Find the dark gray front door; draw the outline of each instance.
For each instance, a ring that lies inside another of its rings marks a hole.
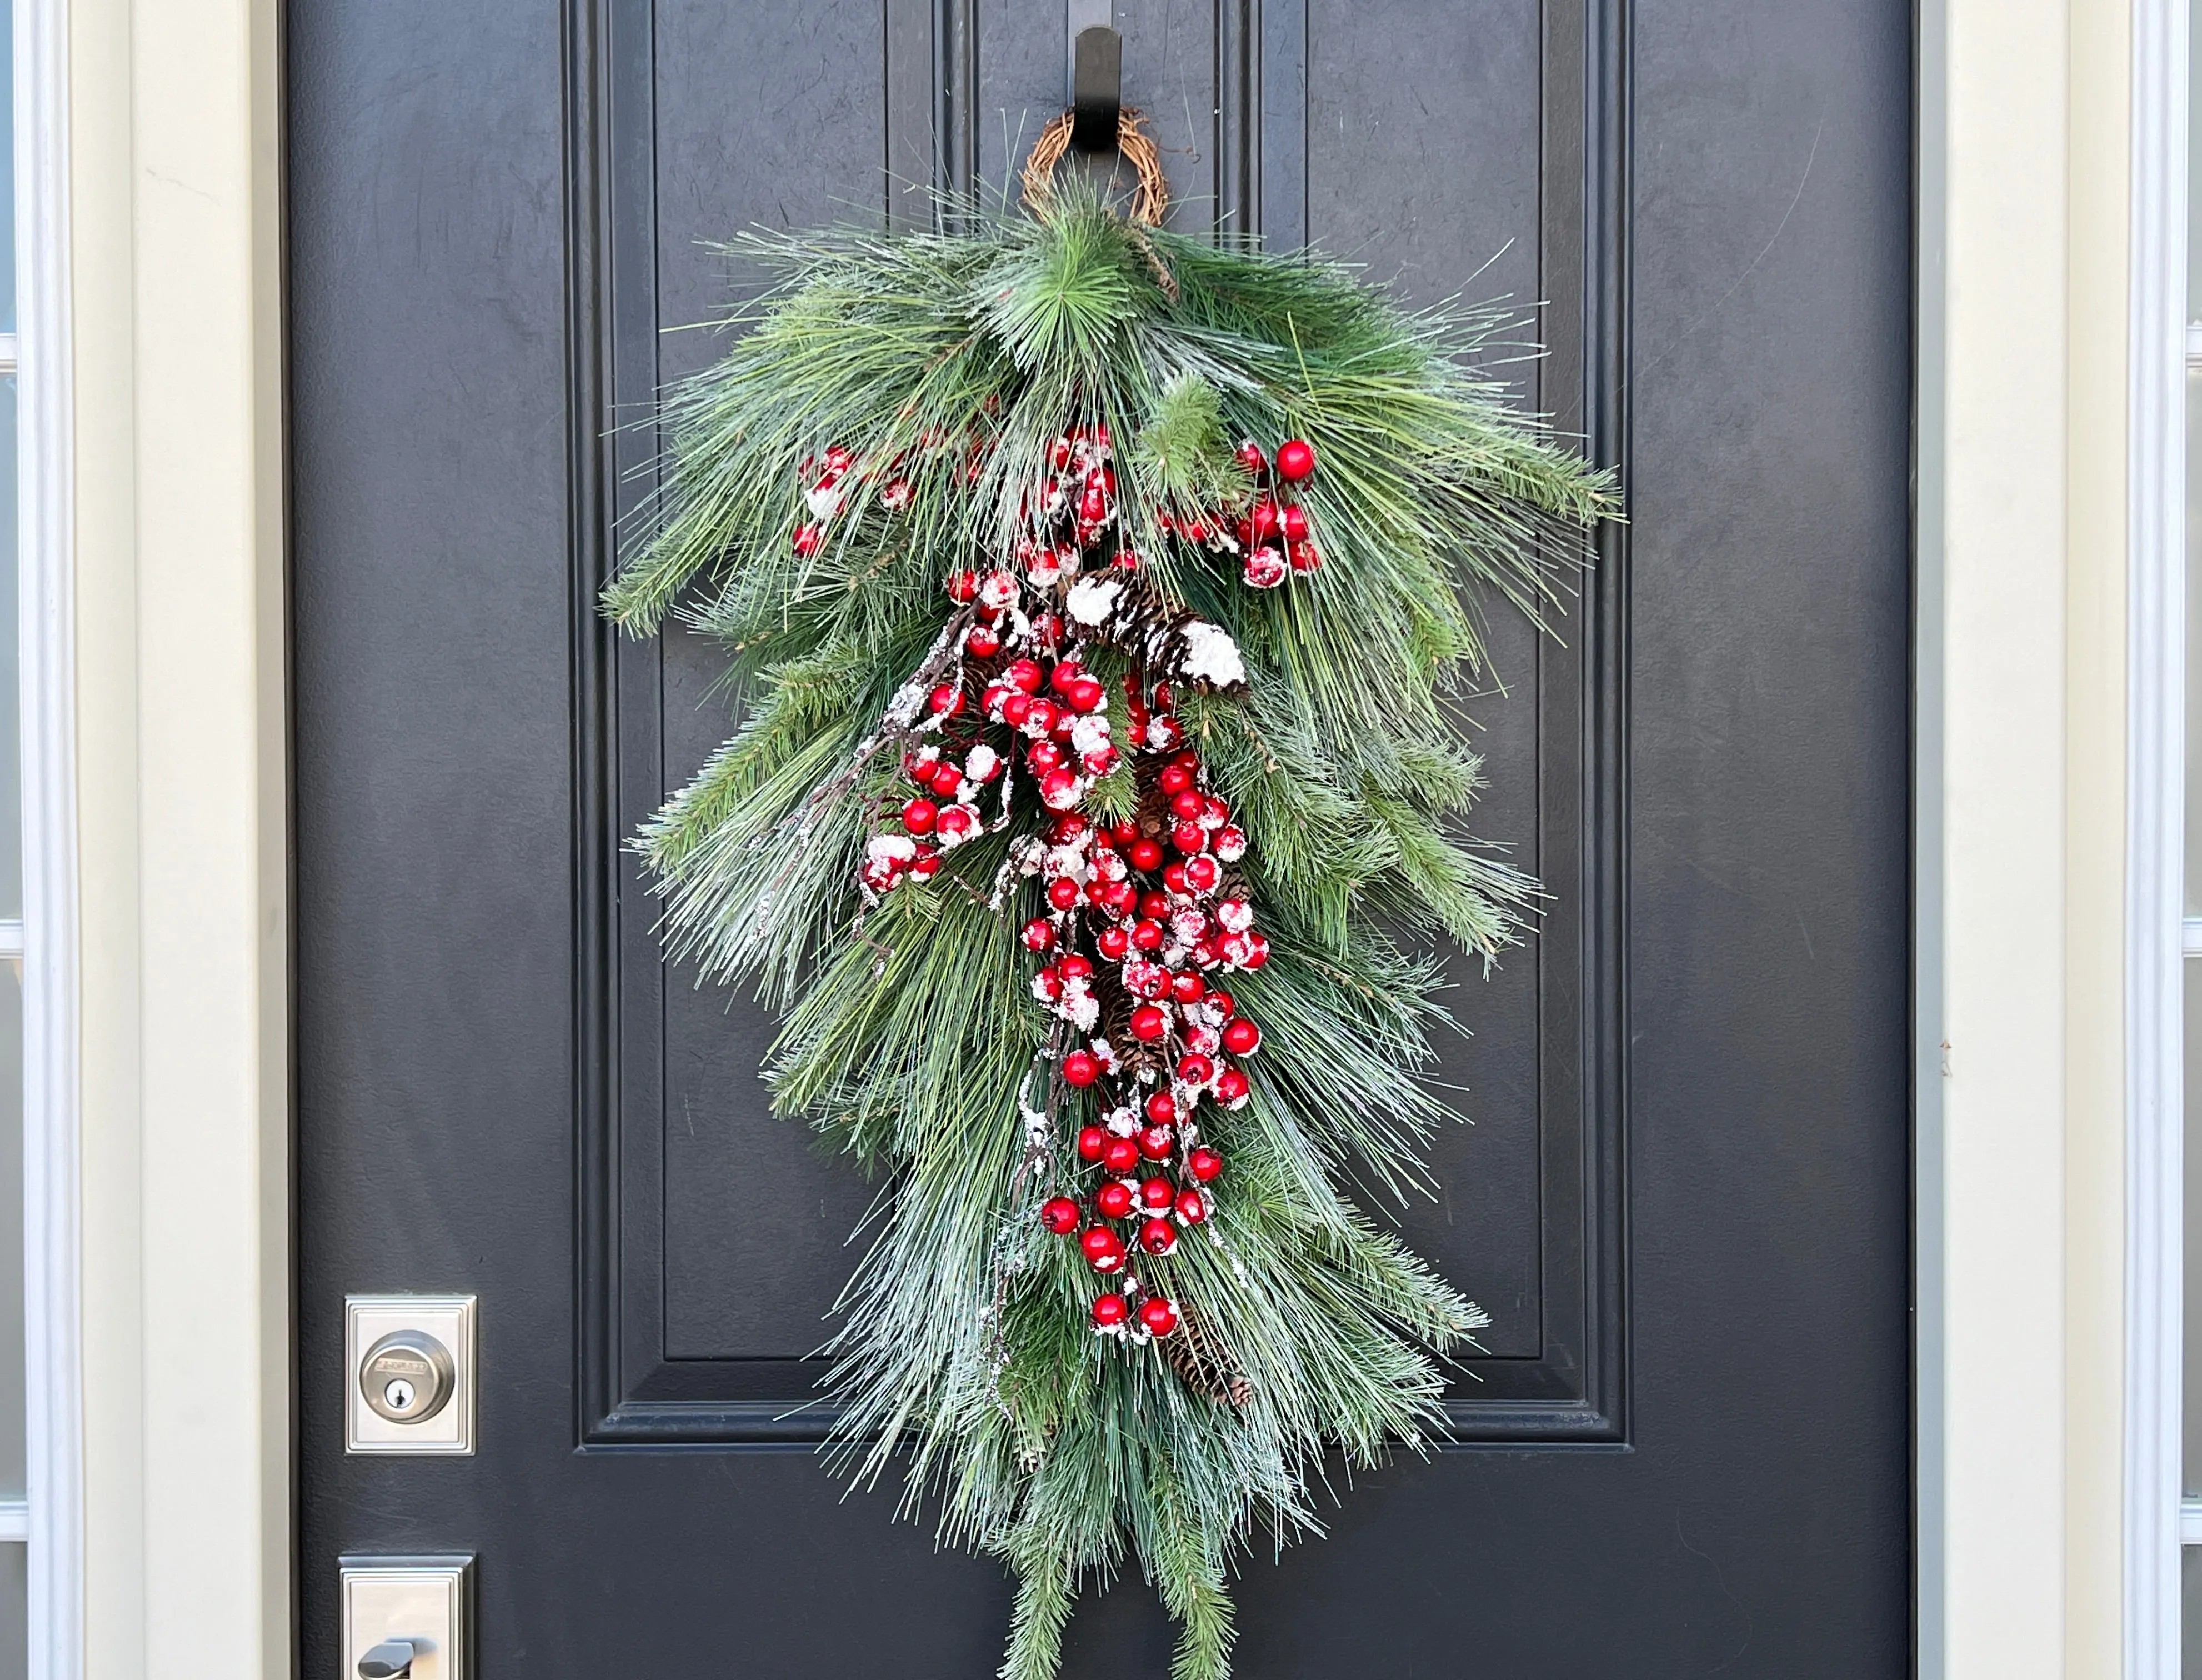
[[[1324,1540],[1249,1564],[1239,1588],[1242,1676],[1897,1676],[1909,1661],[1907,687],[1911,7],[1902,0],[1118,1],[1127,98],[1153,116],[1186,227],[1217,221],[1354,258],[1412,299],[1510,298],[1537,312],[1550,356],[1515,369],[1526,393],[1626,472],[1632,510],[1556,641],[1501,628],[1502,693],[1477,705],[1493,787],[1479,828],[1538,870],[1553,895],[1540,938],[1488,980],[1463,962],[1454,1003],[1476,1030],[1444,1070],[1472,1121],[1441,1141],[1442,1200],[1402,1214],[1407,1235],[1495,1319],[1452,1404],[1458,1447],[1357,1480]],[[553,4],[290,0],[288,46],[297,900],[300,1574],[307,1673],[333,1676],[339,1553],[476,1553],[482,1672],[506,1676],[976,1677],[998,1662],[1009,1590],[994,1564],[937,1551],[884,1494],[848,1497],[814,1456],[813,1360],[870,1188],[766,1110],[755,1076],[769,1022],[661,963],[622,835],[727,732],[704,645],[619,644],[591,612],[622,513],[646,487],[651,392],[714,352],[704,332],[733,278],[702,244],[744,227],[925,214],[904,182],[993,194],[1063,94],[1063,6],[991,0],[575,0]],[[468,1459],[344,1455],[343,1297],[412,1289],[480,1297],[480,1452]],[[1135,1581],[1073,1624],[1071,1677],[1162,1673],[1169,1630]]]

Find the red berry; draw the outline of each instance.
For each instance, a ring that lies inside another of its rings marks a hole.
[[[1122,1294],[1110,1293],[1096,1297],[1090,1311],[1095,1326],[1104,1328],[1117,1326],[1125,1323],[1129,1312],[1128,1304]]]
[[[1174,1141],[1174,1133],[1167,1123],[1157,1123],[1142,1129],[1137,1139],[1140,1152],[1146,1159],[1160,1161],[1168,1158]]]
[[[825,535],[824,525],[813,521],[798,528],[794,533],[792,542],[793,551],[799,557],[807,558],[815,555],[822,545]]]
[[[1071,952],[1062,958],[1058,967],[1065,979],[1089,979],[1093,972],[1092,961],[1080,953]]]
[[[1292,544],[1290,550],[1290,563],[1293,570],[1303,573],[1309,573],[1318,569],[1322,563],[1322,556],[1313,541],[1303,540]]]
[[[1131,1186],[1122,1180],[1112,1180],[1101,1186],[1095,1194],[1095,1207],[1103,1218],[1121,1219],[1131,1212],[1133,1204],[1133,1191]]]
[[[1075,1050],[1063,1058],[1062,1072],[1065,1082],[1075,1088],[1092,1086],[1100,1073],[1098,1060],[1086,1050]],[[1098,1158],[1102,1146],[1098,1145],[1092,1154],[1086,1154],[1085,1133],[1080,1133],[1080,1152],[1089,1159]],[[1098,1133],[1098,1128],[1088,1128],[1087,1132]]]
[[[1236,457],[1241,466],[1257,477],[1265,473],[1268,464],[1266,457],[1257,444],[1250,439],[1241,442],[1236,451]]]
[[[936,826],[939,810],[933,801],[923,798],[915,798],[904,804],[901,815],[904,826],[912,834],[921,835],[932,833]]]
[[[1172,1205],[1175,1191],[1169,1180],[1157,1176],[1142,1179],[1138,1187],[1139,1200],[1141,1206],[1149,1210],[1164,1210]]]
[[[1020,691],[1013,691],[1004,700],[1001,710],[1003,720],[1014,728],[1022,728],[1028,718],[1033,703],[1030,696]]]
[[[1022,942],[1028,951],[1043,952],[1051,947],[1054,942],[1054,931],[1045,917],[1034,917],[1025,924],[1021,934]]]
[[[1080,889],[1077,882],[1064,876],[1053,881],[1048,886],[1047,895],[1050,903],[1058,911],[1068,911],[1075,907],[1081,897]]]
[[[1057,707],[1044,697],[1034,697],[1027,710],[1025,727],[1027,732],[1037,736],[1045,735],[1054,728],[1058,716]]]
[[[1304,481],[1312,474],[1316,464],[1315,452],[1309,444],[1293,438],[1279,445],[1276,456],[1276,469],[1281,477],[1290,482]]]
[[[1283,508],[1280,514],[1280,528],[1288,541],[1297,542],[1304,539],[1307,533],[1308,523],[1304,508],[1295,504]]]
[[[1215,1150],[1202,1146],[1192,1151],[1187,1161],[1187,1170],[1193,1179],[1200,1183],[1206,1183],[1216,1179],[1222,1169],[1222,1158]]]
[[[1169,893],[1183,895],[1190,891],[1186,864],[1181,860],[1175,860],[1168,864],[1163,871],[1164,885]]]
[[[1269,941],[1263,934],[1254,933],[1248,935],[1251,948],[1249,953],[1242,961],[1241,966],[1249,970],[1257,970],[1265,964],[1269,953]]]
[[[1180,822],[1174,826],[1171,834],[1172,843],[1180,853],[1193,854],[1201,852],[1207,843],[1207,832],[1196,822]]]
[[[1168,1335],[1176,1328],[1179,1314],[1175,1305],[1165,1297],[1150,1297],[1139,1308],[1139,1314],[1140,1323],[1151,1335],[1158,1338]]]
[[[1134,1037],[1143,1042],[1152,1042],[1163,1037],[1168,1029],[1167,1018],[1163,1010],[1149,1003],[1132,1011],[1130,1027]]]
[[[1243,1018],[1231,1020],[1223,1030],[1223,1041],[1225,1047],[1235,1055],[1247,1055],[1258,1049],[1261,1040],[1261,1032],[1252,1021]]]
[[[1203,855],[1189,858],[1183,866],[1185,877],[1188,888],[1196,893],[1205,893],[1213,889],[1220,879],[1220,866],[1213,857]]]
[[[1140,1246],[1149,1253],[1159,1256],[1166,1254],[1175,1248],[1177,1239],[1175,1228],[1165,1219],[1157,1217],[1146,1220],[1141,1227],[1139,1236]]]
[[[1230,993],[1221,988],[1217,988],[1209,993],[1209,1003],[1219,1011],[1222,1016],[1228,1020],[1235,1014],[1235,1000]]]
[[[1100,1126],[1086,1126],[1079,1132],[1076,1142],[1077,1152],[1081,1159],[1090,1162],[1100,1161],[1106,1149],[1109,1135]]]
[[[933,689],[929,698],[929,708],[935,716],[953,716],[961,712],[964,706],[964,698],[958,687],[951,684],[942,684]]]
[[[1181,1222],[1186,1224],[1202,1223],[1207,1217],[1206,1202],[1198,1191],[1189,1188],[1179,1193],[1175,1204],[1177,1216]]]
[[[1249,1093],[1249,1082],[1242,1070],[1236,1068],[1228,1068],[1218,1076],[1216,1089],[1218,1100],[1228,1106],[1237,1104]]]
[[[1004,669],[1003,675],[1010,684],[1027,695],[1033,694],[1040,687],[1042,675],[1038,663],[1030,658],[1022,657],[1014,661]]]
[[[1131,947],[1128,931],[1121,924],[1111,924],[1103,929],[1098,937],[1097,943],[1103,955],[1113,961],[1121,961]]]
[[[965,637],[965,650],[976,658],[990,658],[999,651],[1001,643],[998,633],[991,627],[981,624],[973,626]]]
[[[1122,1241],[1114,1231],[1100,1226],[1087,1228],[1080,1238],[1081,1250],[1087,1261],[1096,1270],[1106,1273],[1120,1270],[1124,1264],[1125,1252]]]
[[[1077,1229],[1080,1217],[1077,1205],[1069,1198],[1058,1196],[1051,1199],[1043,1205],[1040,1217],[1046,1230],[1057,1235],[1069,1235]]]
[[[1139,950],[1151,952],[1157,949],[1164,943],[1165,934],[1159,923],[1152,919],[1144,917],[1134,923],[1130,934],[1130,943]]]
[[[935,768],[930,778],[930,785],[933,792],[944,797],[952,797],[960,787],[963,779],[960,772],[954,765],[944,763]]]
[[[1078,795],[1078,776],[1068,768],[1057,768],[1047,771],[1041,780],[1040,794],[1043,802],[1051,809],[1060,809],[1074,802]]]
[[[1111,1137],[1105,1147],[1102,1161],[1105,1171],[1118,1175],[1128,1173],[1135,1168],[1139,1158],[1137,1144],[1130,1137]]]
[[[976,598],[979,587],[979,580],[975,571],[965,570],[951,574],[947,581],[947,591],[951,599],[958,603],[969,603]]]
[[[1167,894],[1151,892],[1141,896],[1138,906],[1139,916],[1145,919],[1160,922],[1167,918],[1171,913],[1171,906]]]
[[[1198,1000],[1204,992],[1204,982],[1198,974],[1188,970],[1176,973],[1171,980],[1171,994],[1173,1000],[1183,1004],[1189,1004]]]
[[[1194,780],[1193,771],[1188,768],[1173,762],[1163,770],[1157,781],[1163,792],[1174,795],[1193,786]]]
[[[1156,1126],[1168,1126],[1178,1117],[1175,1099],[1168,1091],[1157,1091],[1147,1098],[1145,1107],[1148,1119]]]
[[[1182,1082],[1197,1087],[1204,1086],[1214,1075],[1214,1064],[1209,1057],[1195,1052],[1186,1055],[1178,1064],[1176,1076]]]
[[[1039,972],[1035,978],[1046,998],[1051,1002],[1060,999],[1063,991],[1062,977],[1054,966],[1045,966]]]
[[[1085,816],[1076,812],[1070,812],[1057,816],[1052,826],[1053,835],[1057,841],[1065,843],[1075,840],[1086,833],[1088,825]]]
[[[921,878],[928,878],[937,872],[942,861],[937,852],[923,852],[914,858],[910,866],[911,873]]]
[[[1131,842],[1127,858],[1133,867],[1142,871],[1151,871],[1161,864],[1163,854],[1161,846],[1151,839],[1140,838]]]

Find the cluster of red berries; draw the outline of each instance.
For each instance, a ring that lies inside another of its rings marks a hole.
[[[1310,445],[1295,438],[1278,445],[1274,463],[1251,439],[1238,445],[1237,457],[1261,490],[1255,501],[1234,522],[1222,514],[1174,517],[1166,511],[1157,516],[1162,525],[1190,543],[1239,555],[1243,582],[1264,590],[1280,586],[1292,572],[1310,573],[1320,568],[1322,556],[1311,538],[1306,510],[1298,499],[1296,487],[1313,475],[1316,456]]]
[[[819,457],[805,458],[798,469],[810,520],[798,526],[792,540],[795,554],[810,558],[824,546],[827,526],[848,504],[852,492],[868,481],[880,480],[877,493],[880,505],[892,512],[909,506],[915,489],[905,472],[905,458],[899,454],[877,469],[857,459],[847,447],[835,444]]]
[[[1248,1100],[1248,1077],[1233,1059],[1257,1050],[1262,1035],[1216,978],[1266,963],[1269,941],[1254,927],[1251,904],[1227,881],[1227,866],[1245,854],[1246,841],[1224,801],[1208,788],[1198,754],[1183,750],[1149,757],[1139,816],[1103,826],[1074,812],[1057,819],[1046,842],[1025,861],[1043,881],[1050,912],[1026,923],[1022,942],[1047,959],[1033,981],[1036,998],[1087,1037],[1063,1058],[1060,1072],[1067,1086],[1094,1093],[1100,1117],[1079,1133],[1077,1157],[1095,1176],[1084,1205],[1068,1195],[1050,1200],[1040,1212],[1049,1230],[1077,1237],[1086,1262],[1106,1280],[1124,1279],[1094,1300],[1092,1322],[1101,1330],[1131,1329],[1138,1286],[1122,1222],[1133,1221],[1133,1238],[1147,1255],[1165,1256],[1176,1247],[1180,1229],[1204,1223],[1214,1210],[1206,1186],[1222,1171],[1222,1158],[1200,1141],[1198,1118],[1203,1101],[1233,1110]],[[1167,1335],[1179,1318],[1175,1302],[1147,1292],[1136,1306],[1136,1329],[1151,1335]],[[1121,1048],[1103,1031],[1104,1001],[1122,998],[1120,1023],[1137,1050]]]
[[[1218,980],[1263,965],[1269,948],[1231,870],[1249,844],[1180,727],[1169,684],[1127,675],[1114,723],[1107,687],[1081,660],[1086,638],[1125,639],[1139,557],[1123,545],[1109,429],[1096,424],[1067,432],[1051,446],[1045,480],[1027,494],[1011,566],[952,574],[946,591],[963,613],[948,675],[917,679],[898,697],[898,717],[917,727],[903,768],[915,787],[890,825],[869,840],[859,879],[873,896],[938,872],[943,854],[986,831],[981,800],[998,799],[996,827],[1009,820],[1018,776],[1030,776],[1047,826],[1011,850],[1009,869],[1039,877],[1046,910],[1023,924],[1021,942],[1044,960],[1032,982],[1035,997],[1080,1035],[1059,1064],[1063,1084],[1091,1097],[1096,1118],[1077,1135],[1080,1194],[1051,1197],[1039,1212],[1045,1229],[1075,1240],[1104,1287],[1090,1308],[1096,1330],[1123,1337],[1165,1337],[1179,1325],[1180,1306],[1129,1269],[1133,1252],[1166,1257],[1185,1229],[1210,1219],[1223,1158],[1200,1138],[1202,1104],[1233,1110],[1249,1100],[1249,1079],[1237,1061],[1257,1049],[1262,1035]],[[1244,581],[1266,589],[1321,563],[1293,489],[1314,471],[1313,449],[1297,439],[1279,445],[1274,463],[1251,440],[1239,452],[1262,494],[1236,521],[1163,516],[1163,528],[1186,542],[1241,557]],[[862,469],[836,449],[806,466],[813,550]],[[1104,824],[1080,810],[1097,781],[1116,770],[1125,752],[1133,754],[1139,796],[1135,816]],[[1182,632],[1199,652],[1178,667],[1191,681],[1244,681],[1231,640],[1212,624]],[[891,507],[908,504],[908,480],[891,475],[880,495]]]

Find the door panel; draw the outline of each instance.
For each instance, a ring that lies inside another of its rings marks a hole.
[[[1439,1141],[1440,1200],[1398,1211],[1407,1236],[1495,1317],[1452,1391],[1459,1448],[1357,1478],[1325,1540],[1247,1566],[1239,1672],[1899,1673],[1908,1633],[1906,916],[1910,9],[1897,0],[1257,3],[1122,0],[1127,98],[1151,113],[1184,227],[1222,224],[1352,258],[1414,301],[1513,299],[1551,352],[1510,368],[1524,396],[1628,472],[1632,509],[1552,640],[1500,621],[1495,686],[1473,708],[1493,783],[1476,829],[1540,874],[1552,896],[1538,937],[1491,976],[1457,963],[1453,1004],[1473,1028],[1438,1070],[1470,1120]],[[997,1566],[934,1548],[882,1494],[848,1497],[815,1458],[816,1347],[874,1188],[767,1110],[756,1075],[772,1025],[751,1003],[663,964],[624,836],[728,731],[708,645],[620,641],[592,609],[648,484],[651,393],[715,353],[706,322],[750,277],[707,245],[745,226],[931,218],[931,191],[997,195],[1063,85],[1062,9],[974,0],[732,7],[666,0],[462,9],[292,0],[288,15],[295,604],[302,1603],[309,1672],[331,1672],[338,1553],[476,1550],[486,1672],[812,1675],[991,1672],[1008,1605]],[[481,1453],[458,1461],[342,1454],[342,1297],[407,1288],[481,1295]],[[1072,1677],[1166,1666],[1168,1630],[1135,1584],[1073,1624]]]

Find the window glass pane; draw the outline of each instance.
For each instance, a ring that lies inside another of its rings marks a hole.
[[[0,1680],[26,1680],[27,1671],[27,1616],[26,1547],[21,1543],[0,1543]]]
[[[23,1308],[22,1017],[20,958],[0,961],[0,1499],[21,1499],[25,1492],[25,1341]]]
[[[16,493],[17,380],[11,374],[0,379],[0,919],[20,920],[21,914],[21,857],[20,790],[19,689]]]
[[[2188,174],[2189,212],[2188,223],[2189,250],[2188,321],[2202,322],[2202,213],[2198,213],[2198,205],[2202,205],[2202,123],[2190,120]],[[2190,26],[2190,88],[2202,91],[2202,27]],[[14,321],[12,290],[7,315],[10,331]],[[2202,107],[2202,98],[2192,101]],[[2202,8],[2190,9],[2202,13]]]
[[[2202,1547],[2183,1547],[2181,1573],[2182,1627],[2182,1680],[2202,1680]]]
[[[2202,1221],[2193,1216],[2202,1208],[2202,958],[2185,961],[2184,1205],[2188,1211],[2185,1224],[2183,1490],[2191,1494],[2202,1494]],[[2189,1548],[2190,1559],[2202,1548]]]
[[[0,332],[13,333],[17,330],[14,219],[15,209],[13,124],[12,7],[0,5]]]

